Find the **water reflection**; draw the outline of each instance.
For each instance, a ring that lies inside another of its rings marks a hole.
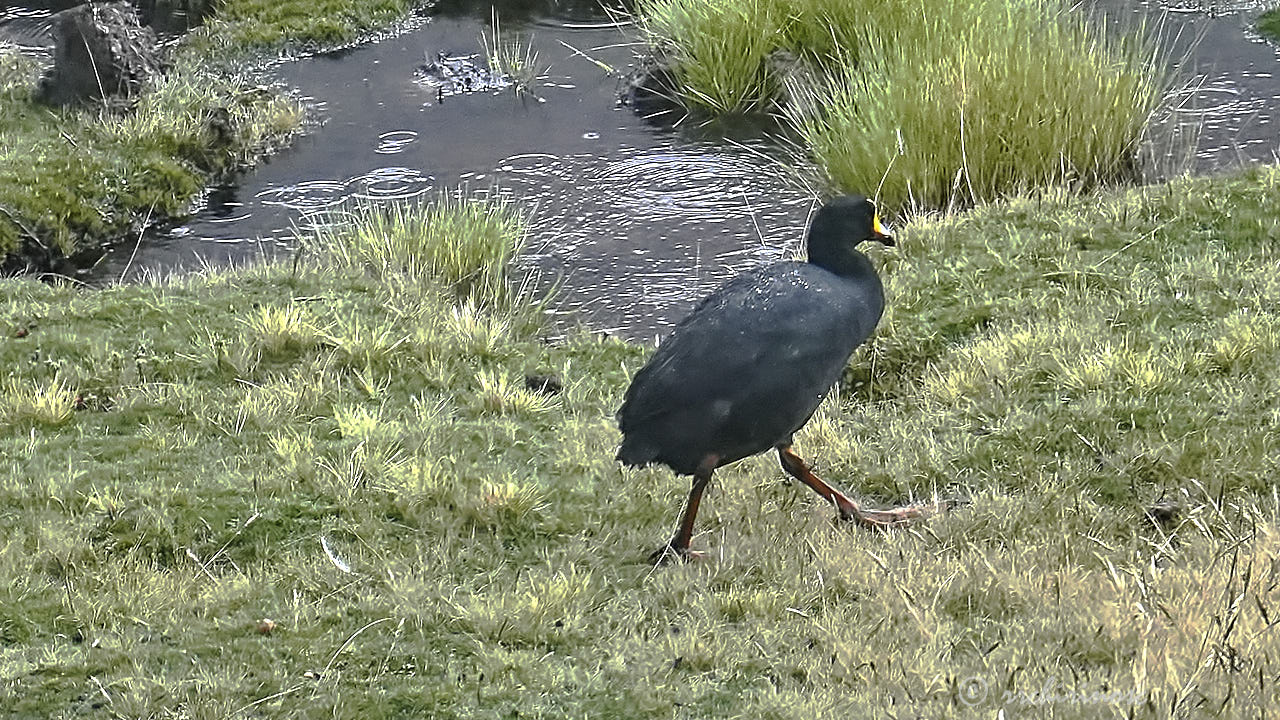
[[[13,43],[32,55],[47,57],[52,49],[55,14],[84,4],[83,0],[26,0],[22,2],[0,3],[0,41]],[[132,3],[135,7],[141,24],[152,28],[162,40],[173,38],[199,25],[211,7],[211,3],[194,0],[167,2],[152,0],[137,0]]]
[[[0,42],[8,42],[20,48],[24,53],[38,57],[49,57],[53,43],[53,29],[55,22],[52,16],[53,10],[41,3],[28,3],[21,5],[0,4]]]
[[[729,150],[712,144],[625,150],[612,157],[527,155],[509,158],[500,167],[500,186],[516,197],[539,199],[530,227],[531,245],[525,257],[525,265],[547,278],[559,278],[562,288],[556,310],[598,329],[632,338],[651,339],[682,317],[697,300],[733,274],[766,262],[800,254],[799,241],[812,203],[810,192],[784,182],[778,159],[743,148]]]

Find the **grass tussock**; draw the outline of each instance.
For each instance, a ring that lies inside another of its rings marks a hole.
[[[1055,191],[901,227],[897,249],[876,253],[891,301],[880,331],[796,442],[826,478],[872,501],[899,502],[936,493],[968,497],[970,504],[904,531],[874,534],[831,523],[832,509],[784,479],[771,457],[722,468],[704,503],[695,543],[710,556],[700,563],[654,570],[643,558],[669,535],[688,483],[663,469],[619,469],[612,414],[646,349],[583,333],[547,344],[523,304],[477,304],[425,263],[345,262],[314,253],[293,262],[90,292],[20,280],[0,280],[0,327],[25,330],[1,343],[0,425],[0,588],[0,715],[20,717],[476,717],[787,718],[1027,716],[1147,718],[1262,715],[1280,699],[1276,593],[1280,515],[1273,485],[1280,459],[1280,278],[1279,170],[1262,168],[1242,175],[1080,197]],[[529,390],[520,379],[551,372],[564,387],[552,396]]]
[[[246,165],[258,157],[278,150],[297,131],[303,120],[303,110],[296,102],[279,94],[277,89],[255,84],[249,76],[232,74],[219,77],[193,64],[179,66],[171,71],[165,81],[143,97],[134,111],[121,117],[108,118],[105,128],[107,141],[121,144],[147,137],[157,148],[171,155],[189,160],[201,172],[216,174]]]
[[[480,38],[490,72],[498,77],[505,78],[518,96],[533,91],[538,80],[545,79],[545,68],[539,66],[537,53],[533,48],[532,37],[524,38],[515,33],[503,34],[495,7],[492,14],[492,36],[484,32]]]
[[[76,394],[59,379],[46,383],[34,384],[21,382],[11,378],[0,387],[0,425],[11,428],[27,426],[58,426],[71,419],[76,403]]]
[[[782,26],[788,15],[780,3],[768,2],[745,3],[734,0],[717,0],[707,3],[673,0],[644,0],[637,8],[642,30],[649,43],[672,56],[679,95],[686,105],[716,113],[729,113],[765,109],[777,96],[777,78],[768,72],[767,62],[771,53],[780,48]]]
[[[287,353],[297,353],[320,344],[326,340],[325,332],[309,319],[309,313],[299,304],[292,304],[284,308],[261,306],[244,321],[245,330],[251,337],[251,347],[265,355],[279,355]]]
[[[824,174],[836,187],[873,193],[888,207],[936,208],[977,203],[1020,191],[1059,184],[1085,189],[1136,176],[1135,159],[1148,122],[1168,85],[1152,44],[1141,35],[1116,37],[1101,30],[1082,13],[1045,0],[949,0],[943,3],[851,3],[822,0],[804,2],[649,0],[638,9],[649,42],[672,60],[677,89],[687,105],[718,114],[781,109]]]
[[[322,256],[343,266],[362,268],[380,276],[397,275],[438,278],[458,294],[482,305],[507,303],[514,292],[508,274],[511,261],[519,252],[524,242],[524,219],[516,209],[502,200],[470,198],[461,193],[441,193],[430,203],[365,206],[355,209],[349,221],[336,223],[319,233],[312,244],[314,250]]]
[[[522,381],[513,380],[510,376],[482,369],[476,378],[477,386],[476,398],[483,412],[501,415],[534,415],[547,412],[554,407],[554,401],[546,396],[525,388]]]

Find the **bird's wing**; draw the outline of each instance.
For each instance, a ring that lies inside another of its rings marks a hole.
[[[825,393],[854,349],[868,336],[880,314],[878,305],[869,324],[849,319],[860,314],[852,310],[848,295],[831,291],[837,281],[800,263],[784,263],[737,276],[707,298],[676,327],[634,379],[618,416],[623,432],[665,414],[676,412],[689,403],[710,404],[720,399],[740,399],[747,395],[759,402],[797,392]]]

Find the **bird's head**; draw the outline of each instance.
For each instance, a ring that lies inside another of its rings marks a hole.
[[[818,211],[812,221],[809,234],[811,243],[816,236],[841,240],[857,244],[867,240],[874,240],[892,247],[895,243],[891,234],[879,219],[874,203],[863,195],[851,194],[838,196],[824,204]]]
[[[821,207],[814,216],[809,229],[807,247],[810,262],[831,269],[843,266],[856,246],[864,241],[873,240],[888,246],[894,246],[895,242],[892,235],[880,221],[873,203],[863,195],[843,195],[832,199]]]

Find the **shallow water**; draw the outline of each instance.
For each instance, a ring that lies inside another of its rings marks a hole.
[[[1099,0],[1096,6],[1114,22],[1127,23],[1144,22],[1155,31],[1172,63],[1180,90],[1174,98],[1175,112],[1162,114],[1153,133],[1159,146],[1154,149],[1156,178],[1187,170],[1197,173],[1214,173],[1257,162],[1275,162],[1280,151],[1280,52],[1275,45],[1261,38],[1251,27],[1264,6],[1256,2],[1183,2],[1165,3],[1136,0]]]
[[[436,17],[392,38],[373,44],[284,64],[275,71],[281,82],[300,91],[324,122],[264,166],[211,193],[203,208],[186,223],[113,250],[93,271],[91,279],[101,282],[172,270],[243,262],[292,249],[297,228],[328,220],[348,202],[426,197],[461,186],[476,194],[498,193],[533,211],[524,266],[535,273],[537,287],[560,286],[554,312],[630,338],[649,338],[678,319],[700,296],[740,269],[796,252],[811,204],[810,195],[791,178],[785,155],[763,140],[743,140],[741,146],[691,132],[655,129],[617,102],[618,79],[597,63],[625,71],[635,55],[621,30],[606,20],[538,20],[526,26],[545,72],[531,94],[520,96],[511,89],[443,97],[415,76],[415,69],[442,53],[452,57],[478,53],[485,23],[470,17]]]
[[[530,40],[543,75],[530,95],[509,90],[449,95],[423,80],[417,71],[430,59],[482,53],[481,32],[488,32],[488,9],[476,16],[462,0],[449,0],[387,40],[282,64],[272,70],[273,79],[299,91],[324,122],[286,151],[226,186],[213,188],[190,220],[176,227],[156,229],[136,243],[121,243],[88,276],[95,283],[244,262],[293,250],[296,229],[325,220],[348,203],[423,197],[464,186],[474,193],[498,192],[533,210],[526,263],[541,288],[559,282],[557,314],[635,340],[659,335],[720,281],[742,269],[796,253],[813,197],[790,170],[796,163],[757,133],[738,133],[735,143],[712,131],[652,128],[616,101],[618,76],[632,65],[639,49],[628,44],[632,33],[611,23],[593,2],[508,2],[501,18],[503,30]],[[1098,0],[1111,22],[1156,21],[1181,77],[1196,87],[1179,98],[1180,110],[1161,119],[1153,149],[1155,176],[1183,171],[1212,172],[1276,157],[1280,85],[1274,76],[1278,52],[1247,29],[1258,9],[1249,6],[1173,7],[1129,0]],[[0,5],[0,34],[37,49],[49,24],[48,13]]]
[[[0,41],[15,44],[30,54],[47,57],[52,44],[53,12],[73,6],[77,3],[48,3],[28,2],[21,4],[0,4]]]

